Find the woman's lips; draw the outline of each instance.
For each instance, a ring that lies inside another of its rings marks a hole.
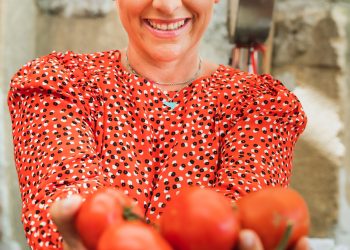
[[[144,22],[148,30],[155,36],[159,38],[173,38],[179,36],[189,25],[191,21],[191,18],[182,18],[180,19],[170,20],[148,19],[144,19]]]

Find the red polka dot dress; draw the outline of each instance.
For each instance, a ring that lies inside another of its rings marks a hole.
[[[15,158],[23,204],[22,220],[28,241],[32,249],[62,249],[61,238],[51,220],[47,210],[54,200],[76,193],[86,194],[104,186],[112,186],[123,190],[144,208],[145,216],[152,221],[157,221],[168,201],[184,187],[190,185],[198,185],[211,188],[232,199],[237,199],[245,194],[270,185],[287,186],[289,182],[293,149],[298,137],[306,125],[306,118],[298,99],[279,82],[268,75],[253,75],[220,65],[212,75],[199,78],[180,91],[167,93],[178,105],[173,109],[162,102],[169,98],[148,80],[127,72],[121,63],[121,56],[118,50],[88,54],[76,54],[72,52],[50,54],[32,61],[22,67],[12,79],[8,100],[12,121]]]

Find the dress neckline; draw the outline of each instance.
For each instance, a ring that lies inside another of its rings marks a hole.
[[[140,89],[140,93],[146,92],[150,92],[157,93],[162,99],[159,103],[161,104],[163,100],[169,100],[170,97],[173,102],[177,102],[180,104],[173,108],[169,111],[175,111],[182,106],[183,102],[187,100],[189,96],[193,93],[198,93],[202,91],[202,89],[214,79],[220,78],[220,73],[225,71],[226,66],[222,64],[219,64],[214,71],[210,74],[203,75],[194,80],[189,84],[183,88],[179,90],[172,91],[162,90],[145,77],[137,75],[127,70],[122,63],[122,56],[120,50],[116,50],[115,53],[118,53],[116,64],[120,74],[126,78],[124,79],[128,79],[128,84],[132,85],[132,88]],[[135,79],[141,84],[136,84]]]

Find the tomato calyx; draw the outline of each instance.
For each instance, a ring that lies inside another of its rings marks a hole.
[[[237,204],[236,201],[232,201],[234,202],[231,202],[231,207],[233,212],[238,212],[239,209]]]
[[[283,236],[280,241],[276,248],[276,250],[285,250],[288,244],[289,239],[292,233],[293,225],[292,223],[288,223],[286,228],[283,234]]]
[[[145,219],[141,216],[137,214],[134,212],[133,211],[133,206],[125,206],[123,209],[123,213],[122,215],[124,220],[131,221],[137,220],[145,222]]]

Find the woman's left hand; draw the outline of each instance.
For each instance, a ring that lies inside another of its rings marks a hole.
[[[67,198],[60,200],[55,201],[52,205],[49,211],[50,211],[51,217],[53,221],[56,225],[60,233],[63,238],[63,250],[87,250],[83,244],[75,228],[75,216],[83,201],[82,197],[78,195],[74,195]]]
[[[245,229],[240,232],[239,239],[239,243],[238,250],[264,250],[261,242],[258,236],[254,231]],[[309,244],[307,238],[303,236],[297,243],[294,249],[295,250],[310,250]]]

